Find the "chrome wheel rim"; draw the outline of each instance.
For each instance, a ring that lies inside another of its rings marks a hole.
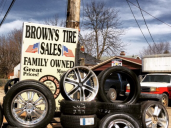
[[[145,123],[146,127],[151,128],[167,128],[168,126],[168,122],[169,118],[167,113],[164,107],[162,106],[156,105],[153,105],[149,106],[145,112]]]
[[[162,104],[165,106],[169,105],[168,104],[168,100],[166,96],[163,96],[162,99]]]
[[[94,99],[96,97],[99,87],[98,79],[96,75],[93,71],[86,67],[82,66],[78,66],[71,69],[65,74],[63,82],[63,85],[65,93],[68,98],[73,101],[90,101]]]
[[[44,119],[47,113],[48,109],[48,104],[47,100],[44,95],[40,92],[36,90],[32,89],[27,89],[20,92],[16,95],[15,96],[12,101],[11,106],[12,116],[20,123],[24,125],[33,125],[38,123]]]
[[[134,128],[134,127],[129,121],[122,119],[115,119],[117,120],[112,120],[114,121],[110,122],[107,128]]]

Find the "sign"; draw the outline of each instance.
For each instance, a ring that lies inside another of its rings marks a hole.
[[[62,28],[54,26],[45,25],[32,23],[26,23],[26,21],[23,25],[22,49],[21,58],[20,80],[30,79],[34,79],[44,83],[49,87],[57,100],[62,99],[62,97],[60,94],[59,82],[62,75],[69,69],[74,67],[75,65],[75,50],[77,45],[78,39],[78,30],[76,29],[66,28]]]
[[[116,59],[112,60],[112,66],[122,66],[122,60],[120,59]]]

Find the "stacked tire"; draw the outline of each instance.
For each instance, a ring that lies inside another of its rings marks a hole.
[[[78,66],[66,72],[62,77],[60,81],[60,87],[61,93],[62,95],[65,99],[60,102],[61,120],[61,125],[65,128],[98,128],[98,119],[96,115],[97,110],[98,106],[97,102],[94,100],[98,92],[99,87],[98,80],[98,79],[93,71],[86,67],[80,66]]]
[[[35,80],[25,80],[17,83],[8,90],[4,98],[3,105],[3,109],[4,115],[8,123],[8,127],[15,128],[45,128],[53,118],[54,117],[55,109],[55,100],[51,91],[47,86],[40,82]]]
[[[140,90],[140,86],[137,78],[135,74],[130,70],[124,67],[111,67],[104,70],[98,75],[99,85],[99,89],[98,98],[101,102],[99,103],[99,107],[97,112],[97,116],[101,119],[99,126],[99,128],[112,127],[123,127],[140,128],[142,127],[141,120],[141,105],[137,103],[138,97],[139,99]],[[107,93],[104,86],[107,79],[111,74],[120,74],[120,75],[125,77],[129,83],[130,87],[130,91],[127,97],[123,98],[118,101],[114,97],[113,99],[108,96],[112,93],[116,93],[116,94],[113,95],[118,98],[117,94],[116,90],[114,87],[109,89]]]
[[[135,104],[138,99],[140,91],[140,88],[138,80],[136,76],[133,72],[126,68],[122,67],[115,67],[109,68],[101,72],[96,79],[96,76],[91,70],[83,66],[79,66],[72,69],[63,75],[60,81],[61,93],[66,100],[61,101],[61,123],[64,128],[83,127],[94,127],[92,128],[98,127],[102,128],[115,126],[116,127],[130,127],[137,128],[141,127],[141,104]],[[108,99],[105,93],[104,89],[104,85],[105,79],[112,73],[119,73],[127,77],[130,84],[130,92],[128,96],[125,100],[118,103],[112,102]],[[68,90],[70,84],[74,87]],[[99,90],[97,89],[99,85]],[[96,96],[98,91],[98,96]]]

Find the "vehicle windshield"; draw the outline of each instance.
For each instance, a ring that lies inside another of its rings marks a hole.
[[[143,80],[142,82],[161,82],[170,83],[170,76],[168,75],[147,75]]]

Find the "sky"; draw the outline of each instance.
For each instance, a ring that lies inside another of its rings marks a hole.
[[[122,42],[126,44],[126,48],[122,50],[128,55],[139,55],[139,53],[143,48],[148,47],[148,43],[152,45],[155,41],[156,44],[162,42],[171,42],[171,11],[170,7],[171,3],[171,0],[138,0],[140,7],[144,10],[150,14],[144,12],[143,13],[146,22],[145,25],[144,20],[139,9],[130,3],[130,5],[142,31],[146,37],[147,41],[144,38],[133,16],[126,0],[95,0],[98,1],[103,1],[107,7],[114,8],[119,11],[119,16],[122,23],[122,29],[124,29],[124,35],[121,36]],[[13,29],[22,27],[23,22],[44,23],[45,19],[52,18],[56,13],[62,21],[66,19],[67,4],[67,0],[16,0],[14,4],[0,28],[0,35],[5,35],[9,33]],[[0,21],[2,20],[12,0],[0,0]],[[80,22],[84,21],[84,15],[83,10],[85,5],[92,0],[81,0],[80,17]],[[129,0],[129,1],[138,6],[137,1],[135,0]],[[152,40],[147,28],[146,25],[147,23],[147,25],[152,36],[154,40]],[[151,16],[153,16],[157,18],[156,19]],[[160,20],[164,22],[160,22]]]

